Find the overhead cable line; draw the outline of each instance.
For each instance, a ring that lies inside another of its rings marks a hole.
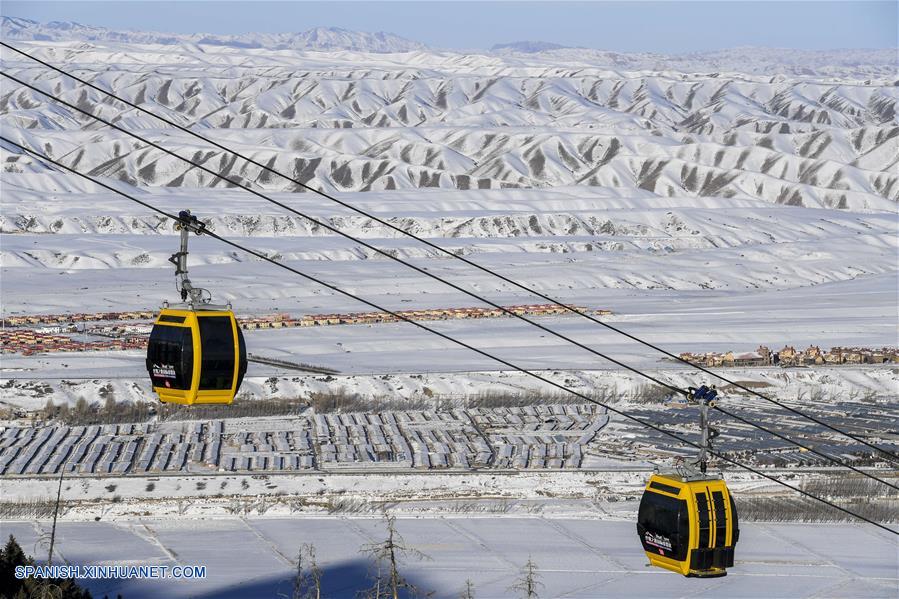
[[[361,245],[381,255],[499,310],[509,316],[514,317],[630,371],[645,377],[675,393],[686,394],[685,390],[641,372],[634,368],[530,319],[520,314],[451,282],[423,268],[407,262],[391,253],[343,231],[324,221],[308,215],[269,197],[241,182],[223,175],[210,168],[182,156],[177,153],[75,105],[68,102],[4,72],[0,72],[2,76],[9,78],[73,110],[80,112],[149,146],[185,162],[193,167],[208,173],[230,184],[297,215],[316,225]]]
[[[116,100],[140,112],[144,113],[268,172],[276,175],[326,199],[417,241],[439,252],[464,263],[531,294],[639,343],[675,360],[739,389],[857,442],[882,454],[895,463],[899,463],[899,456],[864,439],[830,424],[825,421],[786,404],[702,366],[694,363],[599,319],[592,315],[519,282],[446,249],[439,245],[393,224],[377,216],[266,165],[196,132],[191,129],[155,113],[139,105],[129,101],[84,79],[29,54],[0,40],[0,45]]]
[[[451,282],[423,268],[407,262],[401,258],[340,230],[334,226],[310,216],[269,197],[239,181],[227,177],[203,165],[179,155],[179,154],[92,113],[86,109],[76,106],[14,76],[4,72],[0,72],[4,76],[71,109],[79,112],[160,151],[189,164],[193,167],[208,173],[284,209],[304,218],[317,225],[355,242],[369,249],[501,311],[506,314],[527,323],[625,369],[648,379],[669,390],[687,396],[688,391],[661,380],[645,372],[639,370],[522,315]],[[743,417],[716,406],[719,411],[741,422],[759,429],[826,460],[899,491],[899,485],[895,485],[830,455],[824,453],[785,435],[753,422]]]
[[[562,384],[467,343],[412,319],[399,312],[388,309],[378,304],[272,258],[259,251],[247,247],[206,229],[204,234],[225,244],[290,272],[351,299],[355,300],[377,310],[385,312],[393,317],[469,350],[512,369],[632,421],[640,425],[670,437],[683,444],[701,449],[700,445],[684,437],[570,388]],[[772,476],[712,449],[711,454],[723,461],[741,468],[846,514],[898,536],[899,531]],[[83,178],[99,186],[134,202],[156,213],[176,221],[178,217],[99,180],[0,135],[0,140],[40,160]]]

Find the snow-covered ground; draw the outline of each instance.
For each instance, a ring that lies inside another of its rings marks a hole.
[[[724,579],[691,579],[648,567],[632,522],[558,517],[512,517],[490,516],[399,517],[396,525],[407,546],[427,554],[428,560],[405,559],[400,571],[421,590],[442,598],[459,597],[467,579],[472,580],[476,597],[501,598],[514,595],[511,589],[529,557],[537,564],[543,586],[539,596],[566,597],[757,596],[762,588],[767,598],[818,597],[894,597],[898,583],[896,538],[866,527],[852,525],[743,523],[734,566]],[[122,594],[130,599],[148,597],[272,597],[291,594],[296,555],[303,543],[314,544],[318,563],[322,568],[324,597],[352,598],[366,583],[371,564],[358,548],[385,539],[384,522],[376,517],[323,517],[281,518],[234,517],[191,521],[144,518],[118,522],[63,522],[57,526],[56,558],[70,564],[206,565],[207,579],[200,581],[91,581],[87,586],[95,596]],[[14,534],[26,552],[45,556],[50,522],[0,522],[1,535]]]
[[[283,36],[164,36],[3,18],[4,40],[340,199],[564,302],[613,310],[607,322],[672,351],[749,351],[757,348],[897,345],[899,266],[899,131],[894,51],[814,52],[744,49],[677,57],[565,49],[469,54],[439,51],[387,34],[365,35],[330,29]],[[530,554],[543,573],[543,597],[653,596],[894,597],[899,580],[896,539],[871,528],[846,524],[744,524],[735,567],[726,579],[690,580],[645,567],[631,519],[650,457],[617,454],[610,444],[608,470],[561,473],[361,473],[177,475],[67,478],[56,554],[69,563],[207,564],[210,578],[201,582],[109,582],[90,585],[94,595],[236,597],[289,595],[292,561],[302,543],[315,543],[329,596],[351,598],[369,569],[358,548],[383,534],[379,518],[326,515],[339,502],[344,513],[399,501],[399,529],[409,543],[434,559],[405,565],[410,580],[439,597],[457,597],[470,576],[478,597],[504,597]],[[217,232],[390,309],[478,305],[473,299],[287,212],[5,79],[0,98],[2,134],[171,212],[189,208]],[[169,255],[178,248],[171,224],[94,185],[3,146],[0,152],[2,315],[155,308],[175,295]],[[306,375],[252,363],[242,390],[245,397],[303,398],[327,390],[402,400],[541,390],[539,383],[405,324],[247,331],[247,344],[253,354],[336,368],[339,376]],[[301,211],[501,304],[544,302],[170,127],[4,49],[2,69]],[[2,356],[0,405],[36,409],[53,402],[151,400],[142,355],[136,352]],[[617,407],[665,420],[664,409],[638,401],[642,381],[517,320],[427,322],[426,324],[582,392],[602,392]],[[807,369],[730,369],[724,374],[847,426],[886,430],[896,410],[899,376],[895,368],[866,366]],[[366,307],[204,237],[191,239],[191,278],[243,314],[351,312]],[[540,323],[679,386],[694,384],[696,375],[641,346],[576,317],[550,317]],[[6,500],[30,502],[55,496],[55,479],[3,477]],[[776,426],[814,433],[761,403],[724,390],[723,402]],[[0,523],[0,535],[15,534],[27,552],[44,556],[47,521]],[[511,502],[488,514],[457,513],[447,499]],[[773,487],[731,470],[728,480],[739,493],[772,494]],[[637,432],[613,418],[603,438],[633,450]],[[734,444],[748,432],[725,426],[723,443]],[[795,481],[810,475],[777,472]]]

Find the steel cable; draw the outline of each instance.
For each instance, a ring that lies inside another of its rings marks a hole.
[[[661,347],[637,337],[573,306],[568,305],[531,287],[516,281],[429,241],[338,198],[308,185],[267,165],[239,153],[186,127],[112,93],[4,42],[0,41],[0,45],[110,97],[116,100],[237,157],[248,163],[280,177],[374,221],[395,231],[411,238],[437,251],[486,273],[529,293],[652,349],[666,356],[691,367],[732,386],[851,439],[880,453],[895,463],[899,463],[899,456],[851,433],[842,430],[820,419],[763,394],[700,365],[692,362],[670,352]]]
[[[409,262],[340,230],[336,227],[307,215],[271,198],[239,181],[224,176],[209,168],[119,126],[80,107],[76,106],[14,76],[0,72],[4,76],[67,107],[123,133],[145,144],[225,181],[254,195],[306,219],[315,224],[362,245],[384,256],[499,310],[508,315],[514,317],[632,372],[650,380],[676,393],[688,395],[688,392],[632,367],[519,314],[461,287]],[[777,432],[719,408],[715,408],[723,413],[795,445],[826,460],[895,489],[899,491],[899,487],[830,455],[826,454]]]
[[[583,400],[595,404],[613,413],[668,436],[683,444],[699,449],[698,444],[677,434],[576,391],[532,371],[487,352],[398,313],[299,270],[257,251],[207,230],[204,234],[232,247],[304,278],[314,283],[383,312],[423,330],[499,363]],[[758,470],[739,461],[713,450],[711,454],[725,462],[739,467],[860,520],[899,536],[899,530],[895,530],[873,520]],[[87,175],[31,149],[23,146],[1,135],[0,140],[38,159],[81,177],[103,188],[120,195],[176,222],[178,217]]]

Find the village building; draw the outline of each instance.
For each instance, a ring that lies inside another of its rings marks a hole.
[[[793,346],[784,346],[777,354],[781,363],[791,363],[795,362],[797,356],[797,352]]]
[[[793,346],[784,346],[779,352],[771,352],[767,346],[760,345],[755,352],[739,353],[734,352],[695,354],[691,352],[680,353],[680,358],[694,364],[710,367],[808,366],[838,365],[845,364],[882,364],[899,363],[899,349],[886,347],[882,348],[852,348],[834,347],[828,352],[823,351],[819,346],[813,345],[802,351],[796,351]]]
[[[734,356],[734,366],[764,366],[768,364],[765,359],[759,352],[749,352]]]

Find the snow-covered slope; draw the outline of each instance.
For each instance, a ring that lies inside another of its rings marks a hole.
[[[829,51],[807,51],[781,48],[747,47],[669,55],[648,52],[628,53],[576,47],[545,41],[517,41],[496,44],[487,52],[477,53],[512,58],[517,56],[550,64],[599,65],[618,70],[638,71],[721,72],[735,72],[760,75],[823,76],[850,78],[896,78],[896,53],[894,49],[840,49]],[[252,49],[322,51],[346,50],[381,53],[423,51],[429,50],[425,44],[385,32],[370,33],[331,27],[319,27],[292,33],[246,33],[239,35],[222,35],[203,33],[184,34],[137,31],[119,31],[72,22],[56,22],[42,23],[23,18],[2,16],[0,20],[0,37],[8,41],[108,42],[128,44],[150,44],[172,46],[220,46],[237,49]]]
[[[34,42],[21,47],[48,61],[69,66],[99,86],[225,143],[310,185],[338,192],[421,188],[468,189],[578,185],[648,191],[661,196],[687,195],[750,198],[781,204],[888,210],[899,198],[897,105],[899,93],[890,81],[836,80],[818,77],[762,77],[732,73],[622,72],[595,65],[548,64],[545,56],[535,61],[425,52],[380,55],[345,52],[304,54],[298,52],[208,47],[201,51],[181,45],[176,52],[159,45]],[[4,125],[17,139],[34,142],[29,136],[41,132],[40,147],[65,163],[141,186],[207,187],[229,185],[179,161],[98,126],[96,122],[33,91],[8,82],[0,96]],[[270,190],[295,191],[298,186],[170,130],[158,121],[5,50],[2,61],[9,72],[118,123],[139,130],[217,168],[230,177],[255,182]],[[4,167],[9,171],[29,169],[12,156]]]
[[[403,52],[425,49],[424,44],[383,32],[374,33],[351,31],[334,27],[318,27],[295,33],[255,33],[239,35],[218,35],[201,33],[181,34],[129,31],[124,32],[72,22],[57,22],[41,23],[27,19],[3,16],[0,34],[5,40],[81,41],[159,44],[168,45],[190,44],[246,48],[290,49],[319,51],[346,50],[374,52]]]
[[[309,52],[280,47],[257,48],[141,39],[131,32],[118,41],[30,40],[15,45],[317,189],[322,189],[416,234],[565,301],[613,310],[626,328],[677,350],[752,350],[760,343],[887,345],[895,340],[899,174],[899,93],[875,54],[815,55],[807,73],[764,74],[771,52],[738,50],[717,54],[722,69],[708,70],[700,58],[656,63],[651,55],[617,58],[591,51],[554,50],[486,55],[429,51],[386,53],[350,51]],[[236,182],[262,191],[302,212],[503,303],[536,300],[510,287],[246,162],[6,50],[1,58],[6,71],[208,167],[220,176],[205,173],[15,83],[5,82],[0,95],[2,134],[173,212],[188,206],[220,233],[390,308],[470,305],[472,300],[296,215],[288,214],[235,187]],[[168,257],[175,248],[170,224],[100,188],[4,146],[2,153],[3,310],[7,312],[153,308],[173,294]],[[244,313],[278,310],[297,313],[359,310],[360,305],[266,266],[257,259],[201,239],[191,245],[192,274]],[[247,336],[277,354],[363,373],[410,362],[420,369],[493,368],[415,335],[396,337],[377,327],[366,333],[337,327],[293,337]],[[592,368],[592,360],[525,329],[480,325],[459,334],[531,366]],[[658,367],[658,357],[626,344],[610,351],[635,363]],[[597,331],[577,320],[554,323],[590,340]],[[798,65],[806,54],[780,56]]]

